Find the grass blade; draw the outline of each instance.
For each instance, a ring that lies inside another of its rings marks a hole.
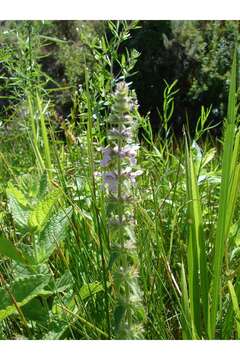
[[[189,223],[190,221],[189,236],[188,263],[190,303],[192,318],[194,325],[198,334],[202,333],[202,329],[207,329],[208,319],[208,282],[207,265],[205,243],[203,228],[202,212],[201,208],[199,192],[197,181],[195,168],[193,162],[192,154],[189,150],[186,141],[186,175],[187,187],[188,207]],[[203,315],[203,323],[201,320],[201,312]]]
[[[233,61],[228,104],[228,116],[225,122],[225,130],[223,150],[222,175],[219,204],[219,208],[215,244],[215,250],[213,262],[212,293],[211,291],[212,298],[210,338],[215,338],[217,319],[217,315],[219,304],[221,289],[221,278],[223,259],[226,242],[236,202],[237,188],[237,179],[239,179],[239,167],[236,167],[237,153],[239,141],[238,135],[235,137],[236,107],[236,100],[235,96],[236,90],[236,52],[235,52]]]

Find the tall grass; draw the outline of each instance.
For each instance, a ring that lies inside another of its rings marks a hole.
[[[219,207],[214,252],[212,290],[212,301],[211,316],[210,337],[214,339],[215,335],[217,322],[217,313],[219,304],[222,300],[222,296],[221,291],[222,287],[221,283],[222,267],[224,253],[225,251],[225,261],[226,271],[229,271],[228,258],[228,238],[236,203],[238,193],[239,175],[240,164],[238,163],[239,151],[239,132],[236,131],[236,79],[236,54],[235,52],[231,75],[227,119],[225,123],[225,128],[223,148],[222,171],[222,178],[219,202]]]

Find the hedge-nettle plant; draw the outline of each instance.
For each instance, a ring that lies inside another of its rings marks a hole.
[[[107,193],[107,205],[108,225],[111,248],[110,269],[113,277],[114,289],[114,295],[116,302],[114,317],[114,324],[115,337],[123,339],[142,339],[143,331],[142,323],[144,318],[144,310],[141,299],[141,294],[138,282],[139,273],[138,268],[139,268],[138,257],[136,249],[134,228],[135,224],[133,204],[134,198],[133,185],[135,184],[137,176],[141,175],[142,171],[137,168],[137,160],[136,158],[139,147],[135,140],[136,121],[132,115],[136,109],[137,104],[129,95],[128,85],[124,82],[117,83],[117,86],[113,98],[112,110],[108,122],[109,127],[108,134],[108,145],[102,149],[103,158],[100,164],[104,170],[103,175],[103,179]]]

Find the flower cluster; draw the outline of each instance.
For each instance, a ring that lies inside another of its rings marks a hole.
[[[128,85],[124,82],[119,82],[113,97],[113,102],[111,114],[108,121],[108,146],[102,149],[102,159],[100,163],[103,170],[103,180],[107,193],[107,207],[109,222],[109,234],[111,246],[111,253],[110,268],[113,275],[114,287],[114,291],[116,300],[115,315],[115,333],[117,338],[124,339],[140,339],[143,335],[143,330],[142,323],[144,319],[144,309],[142,305],[141,293],[138,282],[139,275],[138,270],[139,266],[136,245],[134,228],[135,224],[133,202],[134,204],[134,195],[133,187],[136,182],[136,178],[143,173],[137,166],[137,154],[139,147],[135,140],[136,125],[133,114],[137,105],[129,95]]]

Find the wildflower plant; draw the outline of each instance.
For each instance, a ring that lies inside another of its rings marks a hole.
[[[114,317],[114,328],[115,336],[120,339],[141,339],[143,336],[143,330],[142,323],[144,319],[144,309],[142,304],[141,293],[138,282],[139,274],[139,264],[136,246],[135,234],[134,230],[135,224],[133,203],[134,201],[134,194],[133,187],[136,182],[136,177],[143,173],[137,166],[137,154],[139,146],[136,142],[136,123],[135,119],[132,115],[136,109],[137,104],[129,95],[128,85],[124,82],[118,82],[115,93],[114,92],[112,110],[108,122],[109,127],[108,134],[108,145],[102,149],[103,158],[100,164],[104,170],[103,175],[103,179],[107,194],[107,207],[108,225],[111,248],[111,254],[109,267],[112,274],[114,289],[115,306]]]

